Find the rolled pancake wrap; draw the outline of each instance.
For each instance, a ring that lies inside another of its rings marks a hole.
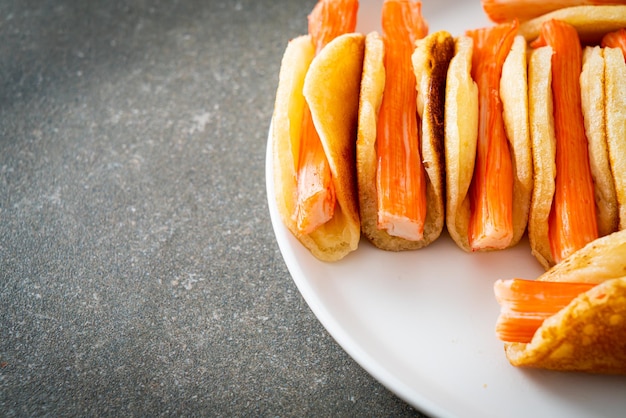
[[[420,152],[427,179],[426,197],[427,201],[427,213],[422,240],[414,241],[391,235],[377,226],[377,192],[376,183],[377,153],[376,142],[378,114],[381,105],[385,82],[384,53],[384,46],[382,38],[376,31],[367,34],[360,99],[357,150],[357,172],[362,234],[378,248],[391,251],[412,250],[427,246],[439,237],[443,229],[445,218],[444,158],[443,153],[444,130],[443,125],[445,90],[445,83],[448,65],[454,51],[454,41],[449,33],[441,31],[433,33],[418,41],[412,57],[413,68],[416,79],[418,116],[421,122],[419,130]]]
[[[273,173],[277,206],[282,221],[293,235],[316,257],[325,261],[339,260],[358,247],[360,236],[360,226],[355,169],[355,151],[359,94],[364,48],[364,35],[352,33],[339,36],[333,40],[316,56],[311,39],[308,35],[295,38],[289,42],[282,59],[272,124]],[[297,164],[303,115],[305,103],[309,106],[314,124],[318,133],[331,169],[333,185],[335,189],[336,201],[333,218],[309,234],[299,232],[294,217],[297,189]]]
[[[534,335],[530,343],[505,343],[505,354],[513,366],[539,368],[562,371],[576,371],[592,373],[626,374],[626,257],[626,229],[606,236],[593,241],[558,264],[537,279],[541,281],[581,282],[598,283],[596,286],[578,296],[568,305],[557,313],[546,319]]]
[[[531,136],[534,171],[534,186],[528,225],[528,232],[532,253],[546,270],[556,263],[550,249],[548,220],[552,206],[555,190],[555,179],[558,174],[556,168],[556,141],[554,127],[552,89],[552,49],[548,46],[531,51],[529,62],[529,96]],[[623,119],[618,122],[612,115],[623,111],[619,106],[608,106],[608,94],[605,87],[607,84],[605,74],[609,72],[606,66],[604,56],[604,48],[596,47],[586,47],[583,54],[583,65],[580,77],[582,111],[588,145],[589,162],[594,185],[594,194],[599,237],[617,231],[618,223],[618,195],[616,191],[617,178],[614,170],[620,163],[621,157],[616,161],[611,161],[610,157],[608,137],[609,127],[624,124]],[[625,141],[621,139],[617,144]]]
[[[466,251],[471,251],[469,240],[469,225],[471,213],[470,188],[473,176],[476,154],[478,122],[478,92],[476,84],[472,79],[471,73],[473,40],[466,36],[461,36],[456,39],[456,51],[447,75],[445,110],[446,209],[446,224],[449,234],[459,247]],[[533,185],[533,169],[530,146],[530,136],[528,122],[528,106],[526,50],[526,42],[521,36],[517,36],[503,66],[500,84],[500,95],[503,106],[503,119],[513,165],[513,237],[508,247],[516,245],[525,233]]]

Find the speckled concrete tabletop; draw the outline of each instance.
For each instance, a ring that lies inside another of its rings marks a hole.
[[[306,17],[315,1],[272,1],[6,0],[0,5],[0,416],[408,416],[420,414],[375,381],[342,350],[314,317],[290,278],[274,238],[267,207],[264,172],[266,141],[281,57],[288,39],[306,31]]]

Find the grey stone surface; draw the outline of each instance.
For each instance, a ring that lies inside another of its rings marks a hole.
[[[409,416],[419,414],[366,374],[330,337],[304,303],[288,273],[273,236],[266,201],[264,171],[266,139],[282,53],[288,39],[306,31],[306,17],[315,1],[91,0],[3,0],[0,9],[0,416]]]

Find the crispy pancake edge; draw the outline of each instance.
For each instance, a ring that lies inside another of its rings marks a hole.
[[[568,306],[546,320],[536,332],[531,342],[527,344],[513,343],[505,344],[506,355],[512,365],[522,367],[529,367],[563,371],[571,371],[612,374],[626,374],[626,277],[608,280],[575,298]]]
[[[592,373],[626,374],[626,257],[626,230],[622,230],[597,239],[571,255],[539,277],[537,281],[585,282],[599,285],[576,298],[566,307],[546,320],[536,332],[530,343],[505,343],[505,354],[513,366],[541,368],[565,371],[582,371]]]

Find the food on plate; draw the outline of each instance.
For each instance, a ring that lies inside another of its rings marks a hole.
[[[534,173],[534,186],[528,225],[528,233],[532,252],[548,271],[535,281],[517,279],[496,281],[494,291],[502,309],[496,327],[497,335],[504,341],[507,359],[515,366],[596,373],[626,374],[626,231],[621,223],[620,187],[626,168],[621,161],[626,152],[626,119],[624,111],[626,74],[624,58],[619,49],[597,46],[611,25],[590,31],[585,19],[597,22],[608,13],[608,8],[597,8],[600,14],[577,8],[573,10],[552,12],[568,18],[559,20],[541,17],[539,31],[525,37],[532,41],[528,67],[529,107]],[[621,10],[621,27],[626,23],[626,10],[612,7],[612,11]],[[614,46],[615,40],[605,37]],[[584,17],[583,10],[590,12]]]
[[[496,333],[505,343],[505,355],[513,366],[540,368],[564,371],[577,371],[593,373],[626,374],[626,256],[626,229],[595,240],[580,249],[535,280],[514,279],[497,281],[494,286],[496,298],[502,307],[496,326]]]
[[[605,71],[604,50],[598,46],[588,46],[583,49],[582,68],[580,76],[580,84],[582,111],[584,122],[585,132],[588,142],[589,162],[594,185],[595,203],[597,214],[598,235],[603,236],[616,231],[618,226],[618,205],[613,176],[610,164],[605,123],[607,111],[605,107]]]
[[[620,187],[626,167],[621,160],[626,150],[623,144],[626,133],[624,112],[625,78],[619,75],[625,64],[619,50],[597,46],[582,46],[574,26],[560,20],[548,20],[543,24],[540,36],[530,44],[533,48],[529,60],[529,97],[532,150],[535,178],[528,227],[528,235],[533,255],[547,269],[596,238],[623,228],[626,211],[619,200],[625,194]],[[617,53],[619,60],[610,60]],[[621,18],[626,25],[626,14]]]
[[[471,76],[471,70],[473,43],[472,38],[461,36],[455,40],[455,55],[450,63],[447,77],[445,105],[445,163],[446,185],[446,223],[447,229],[452,239],[465,249],[470,249],[467,240],[467,233],[469,221],[470,205],[468,193],[473,175],[476,150],[476,144],[478,120],[478,89]]]
[[[601,40],[602,36],[608,32],[619,30],[625,26],[624,22],[626,18],[626,1],[620,1],[621,4],[599,5],[589,5],[561,8],[524,22],[520,26],[520,34],[524,36],[528,41],[532,41],[539,36],[543,24],[548,21],[553,20],[559,20],[567,23],[575,27],[579,35],[581,42],[588,44],[598,44]]]
[[[509,23],[469,31],[456,39],[456,53],[451,62],[447,77],[445,106],[446,210],[446,225],[451,237],[464,251],[482,251],[504,249],[517,244],[526,230],[532,185],[532,165],[528,124],[526,55],[526,41],[517,35],[517,21]]]
[[[602,37],[601,42],[601,47],[620,48],[626,60],[626,28],[622,28],[615,31],[607,33]]]
[[[553,0],[549,1],[541,0],[481,0],[482,7],[489,18],[496,23],[501,23],[515,19],[525,21],[548,13],[560,9],[570,7],[588,5],[603,5],[626,4],[626,0]]]
[[[608,147],[619,210],[619,229],[626,229],[626,157],[626,110],[626,53],[622,54],[619,48],[604,48],[605,72],[606,115],[606,131]]]
[[[539,170],[540,164],[535,164],[537,178],[553,176],[547,179],[550,183],[550,188],[534,189],[529,222],[529,237],[533,252],[544,265],[553,265],[598,237],[598,231],[593,181],[589,160],[588,144],[583,120],[579,79],[582,67],[582,51],[576,30],[573,26],[561,21],[552,20],[544,23],[540,38],[531,46],[549,48],[547,53],[535,56],[530,63],[530,99],[531,105],[553,101],[552,111],[546,117],[553,120],[554,132],[550,130],[548,139],[538,135],[533,136],[533,160],[547,159],[551,170]],[[547,110],[543,107],[531,110],[531,125],[535,126],[540,122],[532,117]],[[543,81],[538,79],[551,78],[551,89],[544,84],[539,88],[534,88]],[[551,143],[549,150],[545,149],[547,141]],[[548,94],[547,99],[540,94]],[[540,72],[534,71],[539,66]]]
[[[358,102],[365,36],[354,33],[358,6],[357,0],[330,1],[320,0],[309,17],[309,34],[295,38],[288,43],[281,64],[272,124],[273,157],[275,196],[280,217],[292,234],[320,260],[337,261],[358,247],[360,232],[354,158],[356,137]]]
[[[438,32],[427,36],[428,26],[421,14],[421,2],[386,0],[382,8],[382,35],[374,31],[367,35],[360,99],[357,150],[357,172],[362,232],[374,245],[382,249],[395,251],[417,249],[428,245],[439,237],[445,221],[444,210],[443,105],[447,68],[454,51],[453,37],[446,32]]]
[[[319,0],[309,17],[309,33],[289,41],[281,65],[271,130],[275,196],[280,217],[291,233],[318,259],[335,262],[357,248],[362,234],[378,248],[394,251],[420,249],[440,237],[444,224],[456,245],[467,252],[503,250],[516,245],[527,231],[533,256],[547,269],[595,239],[626,227],[626,108],[626,59],[620,48],[626,46],[626,4],[589,6],[557,1],[552,11],[537,17],[527,15],[533,2],[517,2],[517,15],[502,15],[500,24],[468,31],[454,39],[446,30],[429,34],[419,0],[385,0],[381,6],[382,33],[355,34],[358,5],[357,0]],[[482,1],[502,10],[515,2]]]

